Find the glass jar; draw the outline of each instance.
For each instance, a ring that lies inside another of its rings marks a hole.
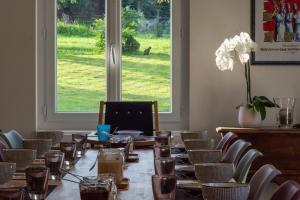
[[[122,182],[123,176],[124,155],[124,153],[118,149],[112,148],[105,148],[107,149],[102,149],[100,150],[100,154],[98,158],[98,174],[109,173],[114,175],[115,176],[116,184],[118,185]]]

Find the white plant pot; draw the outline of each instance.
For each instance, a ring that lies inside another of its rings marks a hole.
[[[241,106],[239,107],[238,120],[239,126],[244,128],[259,127],[261,126],[262,122],[260,113],[253,111],[253,109],[250,109],[246,106]]]

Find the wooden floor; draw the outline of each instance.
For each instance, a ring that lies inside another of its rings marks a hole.
[[[124,172],[124,177],[130,178],[130,183],[129,190],[126,190],[118,192],[118,199],[123,200],[153,200],[152,188],[151,183],[151,175],[154,174],[153,163],[153,149],[148,149],[146,150],[135,150],[139,154],[140,160],[138,163],[131,163],[127,164],[127,167]],[[80,200],[79,188],[78,184],[66,181],[63,180],[61,185],[55,188],[55,190],[48,196],[47,200],[62,200],[60,199],[69,200]],[[95,159],[97,154],[97,150],[89,150],[86,154],[76,165],[70,172],[80,175],[85,176],[93,176],[97,174],[97,165],[93,171],[89,172],[89,169],[92,165]],[[76,181],[76,179],[69,175],[67,175],[63,178],[74,180]]]

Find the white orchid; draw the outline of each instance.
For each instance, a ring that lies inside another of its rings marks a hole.
[[[249,34],[244,32],[241,32],[240,34],[233,37],[234,38],[225,39],[223,43],[221,45],[217,50],[215,54],[216,56],[216,64],[219,69],[219,70],[223,71],[228,70],[233,70],[236,60],[238,60],[243,64],[245,65],[246,82],[247,86],[247,101],[248,103],[252,102],[251,92],[250,69],[250,54],[251,52],[256,50],[257,46],[255,42],[251,39]]]
[[[243,32],[238,35],[234,36],[233,38],[225,39],[224,41],[216,52],[216,64],[221,71],[228,70],[233,70],[233,67],[236,59],[238,58],[242,64],[244,64],[248,62],[250,58],[249,54],[256,49],[256,43],[252,41],[249,34],[244,32]]]

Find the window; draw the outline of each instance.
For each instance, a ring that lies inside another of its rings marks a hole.
[[[47,81],[38,91],[44,94],[39,94],[39,105],[43,108],[39,118],[43,118],[44,122],[58,122],[63,123],[83,121],[95,122],[100,100],[122,100],[135,101],[158,100],[161,121],[180,121],[180,106],[182,102],[181,84],[182,80],[181,56],[182,28],[181,5],[184,1],[174,0],[170,2],[166,0],[65,0],[47,1],[38,2],[38,7],[45,10],[44,15],[40,13],[44,19],[40,19],[38,30],[43,30],[44,38],[39,38],[39,46],[44,50],[39,62],[46,67],[38,72],[43,75],[44,79],[40,78],[41,82]]]

